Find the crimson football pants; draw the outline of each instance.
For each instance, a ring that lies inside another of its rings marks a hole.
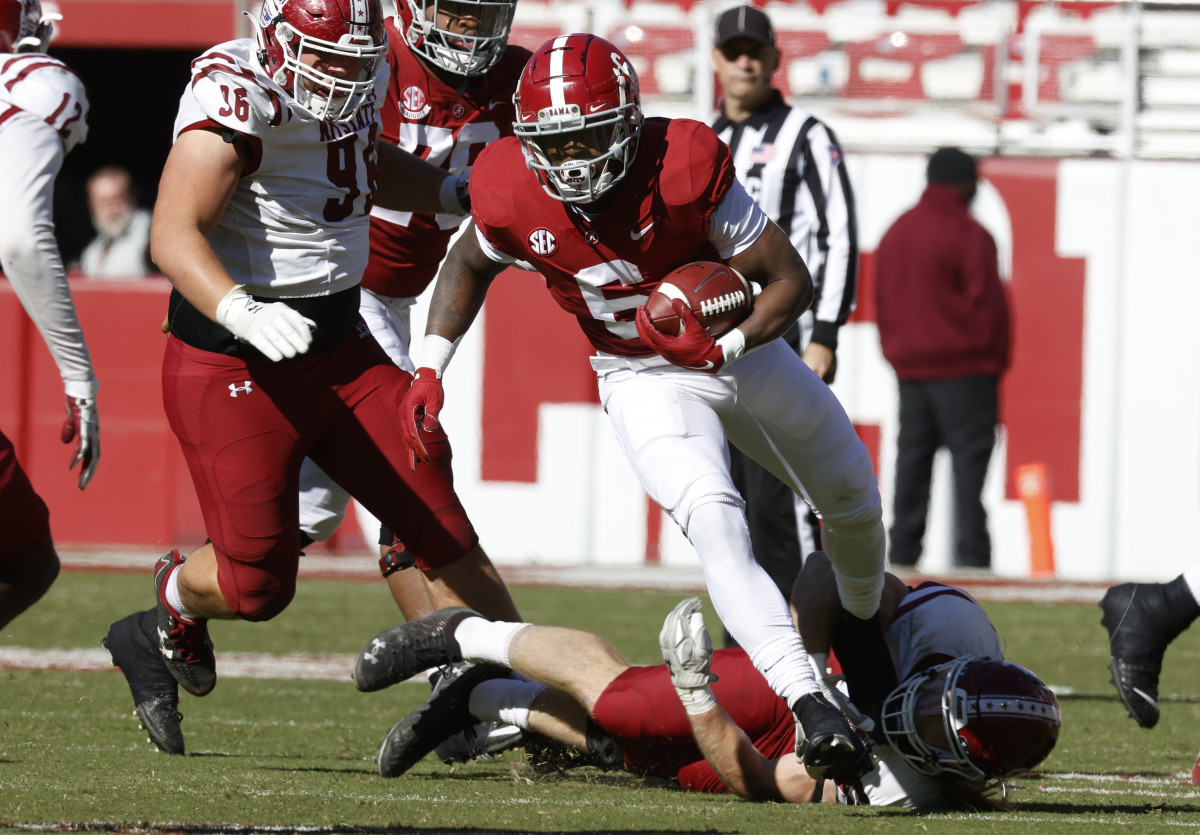
[[[50,540],[49,513],[46,505],[33,488],[17,457],[13,443],[0,431],[0,532],[0,562],[20,560]]]
[[[219,586],[230,609],[246,620],[266,620],[283,610],[294,594],[300,548],[297,495],[301,462],[307,455],[420,556],[419,567],[431,568],[453,562],[477,544],[477,536],[453,488],[450,445],[441,428],[425,437],[432,461],[411,472],[409,453],[401,433],[399,405],[413,378],[394,365],[362,326],[335,349],[276,363],[264,358],[245,359],[197,349],[176,338],[169,338],[162,373],[165,410],[188,464],[210,538],[217,552]]]

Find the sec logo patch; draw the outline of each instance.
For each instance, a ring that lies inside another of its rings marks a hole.
[[[557,250],[558,243],[554,235],[548,229],[542,228],[538,228],[531,232],[528,239],[530,247],[535,254],[544,257],[551,255]]]
[[[407,87],[401,92],[400,101],[403,116],[409,120],[417,120],[422,118],[430,112],[431,108],[424,91],[420,87],[413,85]]]

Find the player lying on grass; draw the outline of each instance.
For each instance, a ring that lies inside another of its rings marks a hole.
[[[376,638],[390,647],[390,673],[399,681],[433,663],[470,662],[444,680],[427,701],[391,728],[378,753],[379,773],[388,778],[403,774],[446,738],[478,720],[505,721],[587,753],[568,763],[620,767],[634,773],[675,779],[684,790],[734,793],[752,799],[903,806],[913,808],[960,806],[997,808],[1003,804],[1003,778],[1039,765],[1054,746],[1062,719],[1055,696],[1034,674],[1003,660],[995,629],[979,605],[963,590],[930,582],[912,589],[889,573],[880,609],[900,683],[885,702],[880,730],[864,719],[859,730],[871,755],[872,769],[858,781],[826,792],[794,755],[795,718],[738,647],[713,652],[696,597],[682,603],[667,617],[660,638],[666,664],[652,667],[629,666],[607,641],[590,633],[562,628],[491,622],[464,608],[449,609],[386,631]],[[803,639],[821,665],[837,642],[838,605],[832,567],[819,551],[809,557],[792,593],[792,612]],[[844,695],[834,695],[832,678],[822,675],[828,692],[853,719],[859,714]],[[513,670],[528,680],[508,678],[500,667]]]

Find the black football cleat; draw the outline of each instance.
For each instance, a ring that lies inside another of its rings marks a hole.
[[[429,698],[391,728],[379,747],[377,758],[378,771],[382,777],[393,778],[402,775],[448,738],[472,727],[477,721],[468,709],[470,693],[475,686],[484,681],[511,674],[506,669],[463,662],[441,677]]]
[[[1196,604],[1182,579],[1169,583],[1124,583],[1109,588],[1099,604],[1102,611],[1101,623],[1108,633],[1111,659],[1110,666],[1111,680],[1118,693],[1121,702],[1131,717],[1143,728],[1153,728],[1160,718],[1158,686],[1166,646],[1196,618]]]
[[[816,780],[830,779],[840,784],[852,783],[872,769],[872,762],[863,742],[849,724],[839,709],[818,693],[811,693],[800,697],[792,708],[796,718],[796,755],[812,778]]]
[[[180,620],[173,615],[166,602],[165,581],[171,569],[185,561],[174,549],[159,559],[155,570],[156,608],[156,630],[157,644],[167,668],[179,684],[189,693],[196,696],[206,696],[215,686],[217,677],[213,645],[208,633],[206,620],[191,622]]]
[[[405,680],[429,668],[445,666],[462,659],[453,631],[461,621],[469,617],[481,617],[476,611],[463,607],[448,607],[421,618],[384,630],[371,639],[356,658],[353,675],[357,689],[363,692],[377,691]]]
[[[523,742],[523,732],[514,725],[490,721],[478,723],[444,740],[435,747],[435,752],[445,765],[470,762],[477,759],[491,759],[502,752],[521,746]]]
[[[178,710],[178,683],[168,669],[159,651],[156,633],[156,610],[150,609],[132,614],[111,624],[102,644],[109,650],[114,665],[120,668],[130,688],[141,727],[148,732],[150,741],[167,754],[185,754],[185,744],[180,725],[182,717]]]

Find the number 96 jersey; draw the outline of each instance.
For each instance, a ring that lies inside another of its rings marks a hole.
[[[368,259],[369,213],[377,178],[376,143],[379,129],[376,107],[387,88],[388,72],[380,70],[371,96],[352,121],[341,125],[320,121],[298,106],[288,93],[270,78],[256,58],[257,45],[250,39],[239,39],[211,48],[192,63],[192,79],[182,98],[174,129],[175,138],[190,130],[232,131],[248,140],[252,158],[209,242],[232,278],[261,296],[278,297],[329,295],[358,285]]]

